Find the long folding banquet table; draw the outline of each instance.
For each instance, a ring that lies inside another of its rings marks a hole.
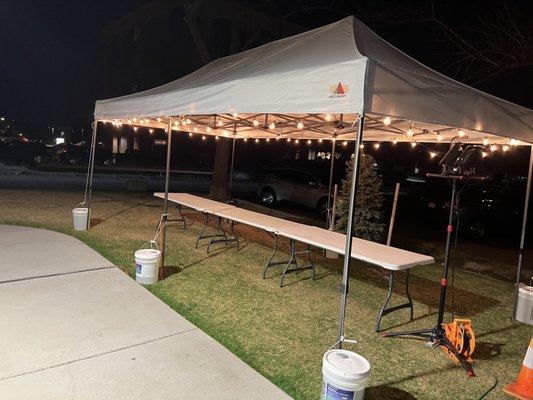
[[[315,276],[315,267],[311,259],[311,246],[332,251],[344,256],[345,252],[346,235],[325,229],[283,219],[244,209],[228,204],[185,193],[170,193],[168,199],[177,205],[179,215],[185,221],[181,211],[182,206],[188,207],[204,214],[204,227],[197,240],[196,247],[202,239],[210,238],[207,248],[208,253],[213,243],[223,242],[227,245],[234,242],[239,246],[238,239],[234,231],[234,223],[242,223],[266,231],[274,240],[273,252],[266,263],[263,272],[264,279],[269,268],[282,264],[286,264],[281,276],[280,286],[283,287],[285,275],[289,273],[296,272],[306,269],[311,269],[313,280]],[[381,267],[389,271],[387,296],[378,314],[375,330],[379,332],[382,317],[392,312],[405,308],[409,308],[411,321],[413,317],[413,305],[409,290],[409,270],[414,266],[434,263],[433,257],[354,237],[350,256],[355,259]],[[397,271],[405,271],[405,291],[407,298],[406,303],[387,308],[392,295]],[[289,238],[290,255],[288,260],[280,261],[273,261],[278,249],[278,236]],[[208,226],[209,214],[217,217],[217,229],[213,235],[205,235]],[[297,255],[303,253],[307,254],[307,263],[303,265],[298,265]],[[227,234],[224,229],[223,220],[229,220],[231,235]],[[297,250],[296,242],[306,244],[306,250]],[[164,198],[164,193],[155,193],[154,196]]]

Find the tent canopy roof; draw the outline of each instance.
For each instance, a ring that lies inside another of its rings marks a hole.
[[[365,140],[400,140],[439,141],[458,136],[458,129],[465,131],[465,140],[480,142],[486,137],[502,143],[511,139],[533,143],[533,111],[476,90],[436,72],[406,55],[382,39],[354,17],[348,17],[335,23],[214,61],[185,77],[143,92],[96,102],[95,119],[162,128],[168,123],[167,117],[174,117],[176,129],[228,136],[234,133],[239,137],[265,137],[330,138],[335,135],[350,140],[358,114],[365,113],[371,117],[365,128]]]

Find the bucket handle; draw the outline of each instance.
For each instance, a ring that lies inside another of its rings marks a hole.
[[[358,343],[357,340],[352,339],[348,339],[344,337],[341,338],[341,339],[337,341],[332,345],[329,347],[327,351],[331,350],[340,343],[342,342],[343,343],[357,344]]]
[[[150,249],[160,250],[158,245],[156,241],[155,240],[152,240],[148,241],[141,246],[141,249],[143,249],[148,245],[150,245]]]
[[[75,208],[79,208],[81,206],[85,205],[85,201],[83,201],[79,203],[75,206]]]

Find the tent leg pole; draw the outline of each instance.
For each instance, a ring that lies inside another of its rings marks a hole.
[[[334,166],[335,154],[336,142],[336,138],[333,138],[332,141],[331,158],[330,169],[329,180],[328,191],[327,206],[327,210],[326,229],[330,229],[330,223],[332,216],[330,211],[331,205],[332,186],[333,180]]]
[[[170,117],[168,122],[167,133],[167,149],[166,162],[165,183],[165,187],[164,204],[163,213],[161,221],[163,225],[161,232],[160,244],[161,250],[161,264],[159,270],[159,280],[163,278],[165,267],[166,234],[167,223],[168,219],[168,197],[169,191],[170,169],[171,154],[172,140],[172,118]]]
[[[513,308],[513,318],[517,317],[516,316],[516,310],[521,273],[523,261],[525,238],[526,231],[529,205],[531,189],[531,183],[533,172],[533,147],[530,147],[530,156],[527,181],[523,215],[521,234],[518,261],[515,285]]]
[[[358,179],[359,172],[360,150],[360,144],[362,141],[364,126],[365,115],[361,114],[359,118],[358,127],[355,140],[354,161],[350,193],[345,250],[343,264],[343,272],[341,290],[341,295],[338,337],[337,337],[339,349],[342,348],[345,330],[345,320],[349,279],[349,267],[351,256],[351,251],[353,239],[353,234],[355,207]]]
[[[89,180],[90,168],[93,150],[93,145],[92,147],[94,132],[94,126],[95,122],[93,122],[92,128],[93,126],[92,132],[91,139],[89,143],[89,149],[90,149],[88,161],[87,171],[86,178],[84,195],[84,199],[83,203],[85,204],[87,200],[88,189],[89,185]]]
[[[228,203],[230,203],[232,194],[232,183],[233,179],[234,159],[235,155],[236,137],[236,132],[234,132],[232,146],[232,151],[230,169],[229,187],[228,194]]]
[[[88,175],[86,181],[85,199],[84,200],[86,206],[88,210],[87,215],[86,226],[87,230],[90,229],[91,208],[92,188],[94,168],[95,154],[96,148],[97,128],[98,122],[96,119],[93,123],[93,131],[89,159],[88,171]]]

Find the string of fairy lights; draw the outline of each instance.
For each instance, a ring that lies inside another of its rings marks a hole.
[[[292,130],[288,133],[303,131],[306,127],[305,118],[296,118],[290,119],[286,116],[284,121],[269,120],[269,114],[264,114],[262,123],[257,116],[243,120],[237,120],[239,113],[230,114],[233,119],[225,122],[222,117],[217,114],[208,117],[213,120],[208,124],[191,116],[180,116],[173,119],[171,128],[178,131],[182,130],[190,137],[199,136],[202,141],[207,141],[209,136],[213,136],[215,141],[219,141],[221,137],[230,138],[234,137],[247,142],[251,140],[255,143],[265,143],[285,141],[297,145],[304,143],[310,145],[327,141],[339,141],[343,147],[348,147],[348,140],[336,138],[346,125],[342,120],[342,113],[340,122],[331,114],[313,115],[314,119],[309,125],[317,132],[318,123],[327,124],[335,124],[333,134],[329,137],[301,139],[279,134],[274,134],[270,137],[237,136],[237,126],[261,130],[272,134],[280,125],[286,128],[290,126]],[[434,135],[433,143],[446,143],[443,133],[453,130],[454,137],[450,141],[467,138],[467,134],[463,129],[448,128],[432,132],[426,129],[416,129],[412,122],[405,131],[396,127],[392,132],[397,132],[397,136],[388,141],[365,141],[359,146],[362,151],[368,144],[377,152],[384,142],[390,142],[394,146],[400,143],[409,143],[412,149],[420,147],[426,150],[429,158],[434,159],[443,152],[431,148],[424,144],[423,140],[417,140],[417,136],[425,136],[427,142],[427,135]],[[134,132],[138,132],[140,128],[147,129],[150,134],[154,134],[158,130],[167,130],[166,126],[151,127],[147,124],[165,124],[162,117],[155,118],[132,118],[125,120],[102,120],[101,122],[110,124],[118,128],[124,125],[132,126]],[[519,145],[519,141],[510,138],[507,143],[501,144],[491,143],[489,138],[485,136],[480,147],[480,152],[482,159],[499,151],[506,153],[512,148]],[[388,116],[374,121],[385,127],[391,127],[394,121]]]

